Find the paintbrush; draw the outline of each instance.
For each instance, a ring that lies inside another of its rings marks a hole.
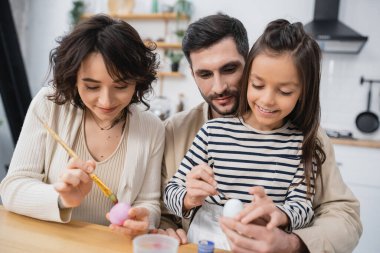
[[[226,195],[220,188],[216,187],[216,188],[218,195],[220,195],[226,200],[232,199]],[[191,164],[193,167],[197,164],[194,163],[193,157],[194,159],[194,154],[193,154],[190,156],[192,157],[188,159],[188,160]],[[210,166],[213,170],[213,164],[212,164]]]
[[[228,200],[232,199],[229,197],[223,192],[222,191],[219,187],[219,190],[217,187],[217,192],[221,195],[222,195],[223,198],[227,200]]]
[[[95,173],[90,173],[89,175],[91,178],[97,185],[107,198],[109,198],[114,204],[118,204],[118,200],[116,196],[100,179]],[[52,129],[44,122],[40,119],[39,119],[50,135],[65,149],[72,158],[79,158],[77,154],[60,138],[56,132]]]

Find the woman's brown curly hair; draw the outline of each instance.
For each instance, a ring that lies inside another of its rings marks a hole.
[[[107,70],[111,77],[115,80],[132,80],[136,81],[136,88],[130,104],[142,102],[149,110],[149,105],[144,96],[148,93],[152,92],[152,82],[156,80],[157,68],[158,68],[157,55],[152,51],[156,48],[155,44],[146,46],[135,29],[127,23],[121,20],[112,19],[106,15],[96,15],[82,22],[75,27],[73,31],[57,40],[58,46],[50,52],[50,71],[53,71],[53,78],[49,82],[55,89],[55,93],[48,98],[58,104],[63,104],[69,102],[80,108],[84,109],[84,105],[78,93],[76,85],[78,72],[82,62],[90,53],[99,53],[103,56]],[[123,113],[128,113],[128,105]]]

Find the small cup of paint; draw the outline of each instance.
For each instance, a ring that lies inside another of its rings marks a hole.
[[[214,252],[214,248],[215,246],[214,242],[206,240],[200,240],[198,243],[198,253],[212,253]]]
[[[155,234],[144,234],[146,235],[141,235],[134,238],[133,241],[133,252],[136,253],[177,253],[179,245],[179,241],[171,237],[165,235]]]

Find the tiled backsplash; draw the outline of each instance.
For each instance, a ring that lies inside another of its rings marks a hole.
[[[379,62],[372,61],[372,67],[365,59],[365,57],[360,57],[352,55],[329,55],[325,54],[323,62],[320,97],[321,95],[322,119],[322,125],[327,128],[339,130],[347,130],[352,131],[355,138],[366,139],[373,139],[380,140],[380,129],[371,134],[366,134],[359,131],[356,126],[355,121],[358,114],[367,110],[367,102],[369,87],[369,83],[360,84],[360,76],[371,79],[380,79],[380,55]],[[380,84],[373,84],[370,111],[376,114],[380,117]],[[374,71],[373,65],[377,65],[378,69]],[[365,45],[369,47],[372,45],[368,43]],[[364,62],[359,65],[358,62]],[[363,53],[365,52],[366,48],[364,48]]]

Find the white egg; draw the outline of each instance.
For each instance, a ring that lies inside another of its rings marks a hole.
[[[243,208],[243,204],[240,200],[236,199],[229,199],[225,204],[223,210],[223,216],[232,218],[236,216]]]

